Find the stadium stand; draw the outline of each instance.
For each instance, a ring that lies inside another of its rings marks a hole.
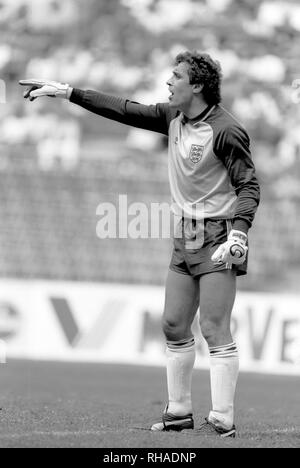
[[[297,2],[270,2],[258,0],[190,1],[180,22],[167,16],[170,0],[137,3],[129,0],[91,1],[89,9],[82,8],[83,0],[70,0],[63,2],[25,0],[1,1],[0,8],[0,77],[6,85],[6,103],[0,99],[0,217],[0,277],[8,277],[163,284],[168,266],[171,246],[169,241],[153,239],[99,239],[96,235],[96,209],[100,202],[116,202],[119,194],[128,194],[128,202],[169,202],[165,142],[158,138],[145,142],[146,150],[142,149],[136,135],[120,125],[98,118],[68,103],[36,102],[30,109],[22,101],[22,91],[16,87],[18,79],[39,74],[51,79],[68,81],[74,86],[98,89],[151,102],[164,99],[164,77],[176,52],[185,48],[206,49],[222,62],[224,73],[224,103],[244,122],[252,137],[253,153],[262,185],[262,204],[251,232],[250,268],[247,280],[241,279],[239,288],[261,290],[296,289],[297,285],[291,280],[300,269],[299,246],[299,169],[300,139],[297,131],[300,109],[291,99],[291,82],[300,76],[296,38],[300,28]],[[146,23],[144,12],[152,10]],[[150,25],[159,17],[154,31]]]

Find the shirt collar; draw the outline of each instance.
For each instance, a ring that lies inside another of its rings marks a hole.
[[[214,105],[210,106],[208,106],[197,116],[191,119],[190,119],[182,113],[182,115],[181,120],[183,124],[189,123],[192,124],[192,125],[201,121],[203,121],[209,116],[216,106]]]

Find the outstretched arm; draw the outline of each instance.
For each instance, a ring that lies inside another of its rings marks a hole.
[[[144,105],[137,102],[90,90],[85,91],[77,89],[73,89],[70,99],[70,101],[79,105],[92,112],[102,116],[119,122],[128,125],[168,135],[169,124],[172,118],[172,113],[167,103],[162,103],[154,105]]]
[[[167,103],[152,105],[145,105],[125,99],[90,90],[86,91],[70,87],[69,85],[51,81],[39,80],[33,79],[31,80],[20,80],[20,85],[28,87],[24,94],[24,98],[32,101],[39,97],[45,96],[65,98],[89,111],[124,124],[144,129],[153,131],[167,135],[170,121],[175,115]]]

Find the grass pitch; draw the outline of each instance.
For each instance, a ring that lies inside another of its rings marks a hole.
[[[0,419],[1,423],[0,440],[0,447],[45,447],[142,448],[220,448],[224,447],[249,448],[300,447],[300,377],[290,377],[249,374],[240,373],[236,402],[236,423],[238,430],[238,438],[224,440],[217,438],[203,439],[195,434],[185,435],[178,433],[153,433],[136,427],[147,428],[154,422],[158,421],[166,401],[166,385],[165,370],[161,368],[115,365],[18,361],[11,361],[0,366],[0,398],[1,404]],[[196,370],[194,375],[193,390],[194,412],[196,428],[208,413],[210,406],[209,375],[207,371]]]

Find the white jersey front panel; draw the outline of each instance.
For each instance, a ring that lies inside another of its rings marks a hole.
[[[169,133],[169,177],[173,206],[173,212],[178,216],[197,219],[214,218],[220,218],[231,219],[234,214],[236,195],[229,178],[228,172],[223,163],[213,152],[213,130],[210,125],[202,121],[194,123],[184,121],[182,114],[170,122]]]

